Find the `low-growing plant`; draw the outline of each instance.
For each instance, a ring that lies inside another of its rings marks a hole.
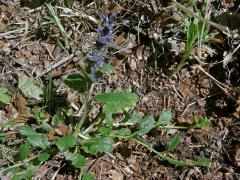
[[[103,153],[111,153],[120,141],[134,141],[156,154],[162,159],[174,165],[183,167],[190,166],[209,166],[211,161],[205,157],[200,157],[195,161],[189,162],[172,158],[171,152],[175,151],[180,143],[180,135],[176,134],[170,142],[167,148],[160,151],[155,150],[151,144],[147,142],[148,141],[142,137],[151,131],[163,128],[167,129],[172,128],[184,129],[199,128],[210,124],[209,119],[196,119],[195,125],[187,126],[175,126],[171,125],[172,117],[171,109],[164,109],[157,119],[149,115],[143,116],[140,113],[133,111],[137,104],[139,99],[138,95],[129,91],[115,92],[110,92],[102,93],[92,97],[92,90],[97,81],[107,72],[111,71],[113,67],[104,61],[104,55],[101,51],[107,52],[106,43],[113,41],[112,28],[116,14],[107,15],[102,13],[103,25],[95,30],[99,36],[96,46],[86,59],[88,65],[86,69],[81,69],[82,74],[75,74],[69,75],[63,78],[64,83],[72,89],[78,92],[82,103],[83,110],[79,119],[75,119],[71,122],[73,130],[50,137],[51,133],[56,131],[56,127],[63,122],[68,115],[63,109],[59,111],[49,120],[45,120],[42,110],[32,116],[38,122],[37,126],[32,127],[28,125],[23,125],[18,128],[19,141],[20,147],[17,155],[1,173],[11,175],[12,179],[16,180],[25,179],[31,179],[39,166],[59,153],[75,168],[80,170],[79,179],[94,179],[90,173],[84,167],[88,156],[97,156]],[[94,100],[101,105],[101,109],[96,118],[90,121],[88,115],[91,109],[91,105]],[[0,140],[4,143],[7,143],[3,133]],[[28,90],[21,86],[24,93],[29,95]],[[32,87],[37,87],[32,82]]]

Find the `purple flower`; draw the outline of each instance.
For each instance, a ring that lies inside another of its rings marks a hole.
[[[101,36],[99,37],[98,42],[103,45],[107,43],[105,42],[112,42],[113,41],[113,37],[110,33],[105,36]]]
[[[101,17],[107,22],[109,21],[109,19],[108,15],[107,15],[103,13],[101,13]]]
[[[94,30],[98,33],[100,33],[102,30],[102,28],[98,27]]]
[[[92,53],[89,57],[89,59],[98,63],[100,63],[104,62],[104,58],[101,56],[95,53],[93,55]]]
[[[107,28],[108,28],[109,31],[112,31],[113,29],[113,25],[108,23],[104,23],[103,25]]]

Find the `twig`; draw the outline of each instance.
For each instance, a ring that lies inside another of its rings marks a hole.
[[[219,88],[223,90],[226,94],[228,94],[230,93],[226,90],[233,90],[231,88],[226,85],[222,83],[216,79],[211,75],[204,70],[201,66],[197,65],[195,66],[204,73],[214,81]]]
[[[63,58],[58,62],[54,64],[48,69],[44,71],[39,75],[36,77],[41,77],[45,75],[55,69],[67,62],[73,58],[73,54],[70,55]]]

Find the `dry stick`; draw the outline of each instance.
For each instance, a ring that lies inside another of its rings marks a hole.
[[[193,12],[184,6],[177,2],[172,2],[173,6],[174,5],[181,10],[190,16],[198,19],[203,22],[208,23],[212,26],[220,30],[225,34],[230,37],[238,39],[240,38],[240,35],[230,30],[229,29],[228,27],[221,25],[206,19],[197,15]]]
[[[211,75],[204,70],[201,66],[197,65],[195,66],[204,73],[214,81],[219,87],[220,88],[227,94],[228,94],[228,91],[225,89],[231,90],[231,88],[226,85],[222,83],[216,79]]]
[[[45,75],[55,69],[62,65],[73,58],[74,55],[72,54],[63,58],[58,62],[54,64],[48,69],[43,72],[39,75],[37,76],[40,77],[41,77]]]

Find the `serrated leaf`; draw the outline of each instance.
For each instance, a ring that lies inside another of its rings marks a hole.
[[[190,127],[192,128],[200,128],[211,125],[211,121],[209,119],[205,118],[203,119],[196,119],[196,120],[195,124]]]
[[[207,167],[211,164],[211,160],[210,159],[203,156],[201,157],[199,157],[195,163],[196,166],[202,166]]]
[[[140,123],[138,129],[139,130],[138,134],[141,135],[148,133],[155,125],[155,121],[153,117],[151,116],[146,116]]]
[[[79,74],[74,74],[76,75],[70,75],[66,77],[63,78],[64,83],[74,90],[80,92],[78,93],[83,93],[87,91],[88,87],[88,80],[83,76]]]
[[[31,148],[30,144],[28,143],[24,144],[21,144],[19,150],[19,160],[21,160],[21,161],[27,158],[29,155]]]
[[[108,64],[106,64],[102,65],[102,67],[98,70],[101,71],[103,73],[110,73],[114,71],[114,67],[112,65]]]
[[[50,156],[48,153],[44,152],[39,154],[38,155],[37,157],[40,162],[44,162],[47,161]]]
[[[179,134],[176,134],[171,140],[171,141],[168,147],[168,151],[174,151],[176,149],[180,142],[180,138]]]
[[[73,164],[76,168],[80,168],[84,166],[86,162],[86,158],[83,156],[79,154],[71,153],[67,152],[65,155],[66,159],[72,161],[72,166]]]
[[[5,87],[0,87],[0,100],[2,103],[9,104],[10,100],[10,99],[6,93],[8,92],[8,89],[4,88]]]
[[[103,152],[112,152],[114,148],[114,140],[112,138],[108,137],[96,137],[88,140],[86,140],[88,141],[84,143],[84,148],[85,152],[95,155],[100,152],[100,153]]]
[[[127,128],[121,128],[123,129],[116,130],[112,132],[113,135],[118,136],[124,137],[125,136],[130,136],[131,134],[131,130]]]
[[[157,124],[161,125],[165,125],[169,123],[172,119],[172,114],[170,109],[169,109],[162,111],[159,117]]]
[[[41,95],[43,95],[43,91],[39,86],[35,85],[34,80],[31,78],[25,75],[19,75],[18,83],[18,87],[25,96],[29,98],[33,98],[39,100],[43,99],[42,98]]]
[[[35,147],[39,147],[43,149],[45,149],[50,145],[50,141],[49,143],[47,135],[39,133],[33,133],[35,134],[31,134],[27,136],[27,140],[31,145]]]
[[[75,136],[71,135],[69,135],[58,139],[56,142],[56,144],[60,151],[64,151],[68,149],[70,147],[74,146],[77,140]]]
[[[109,92],[111,93],[104,93],[96,96],[95,99],[100,102],[104,104],[103,109],[103,111],[107,114],[112,114],[119,113],[123,112],[123,109],[127,108],[131,108],[135,107],[138,100],[138,96],[134,93],[126,92],[115,93]]]

